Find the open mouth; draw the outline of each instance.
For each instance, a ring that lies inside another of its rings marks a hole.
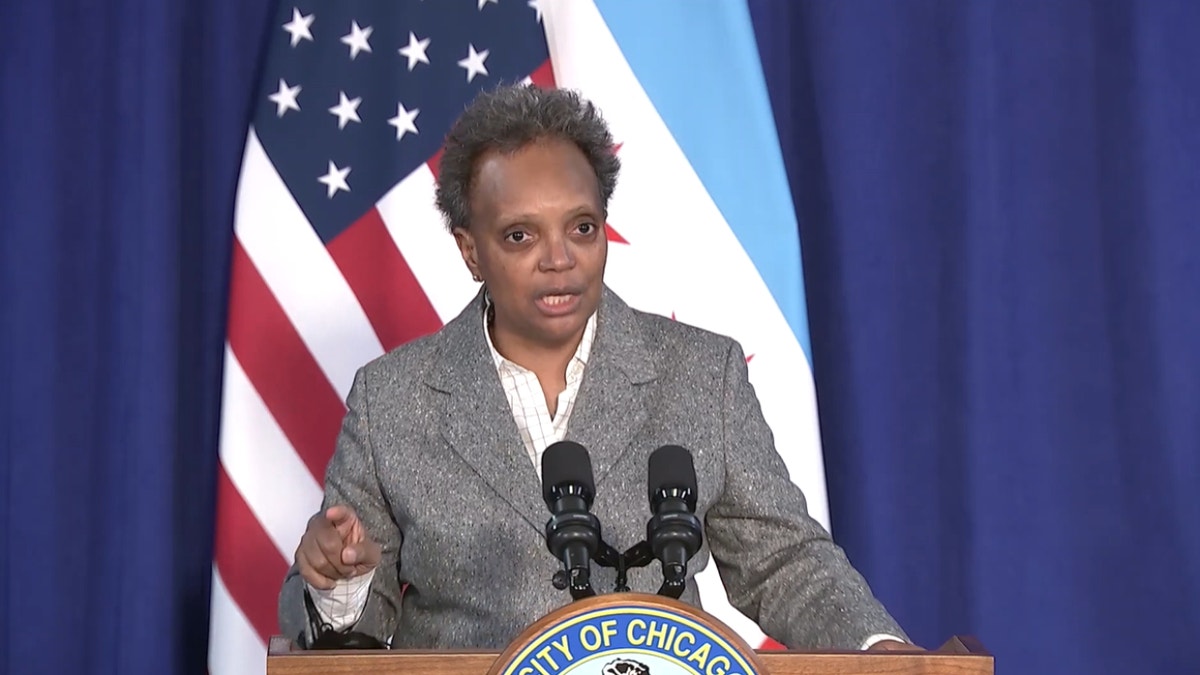
[[[576,310],[580,302],[581,296],[579,293],[567,292],[561,292],[539,296],[536,301],[539,308],[544,314],[551,316],[560,316],[572,313]]]
[[[572,294],[562,294],[558,295],[548,295],[541,298],[542,302],[550,306],[557,306],[565,304],[571,301],[576,296]]]

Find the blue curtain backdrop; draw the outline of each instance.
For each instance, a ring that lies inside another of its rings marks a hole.
[[[0,2],[0,415],[0,673],[203,673],[205,664],[218,397],[234,192],[271,1],[166,2],[155,0],[80,0],[71,2]]]
[[[928,647],[952,633],[975,632],[998,654],[1001,673],[1198,672],[1200,659],[1190,647],[1200,631],[1200,82],[1200,10],[1193,2],[909,2],[750,0],[801,225],[816,373],[836,535],[903,623]],[[274,0],[187,2],[0,3],[0,620],[0,673],[204,673],[218,396],[233,195],[258,62]]]
[[[1200,3],[1189,1],[754,1],[751,6],[799,217],[834,533],[912,635],[931,646],[951,631],[974,632],[998,655],[1001,673],[1200,673],[1194,642],[1200,634],[1200,39]]]

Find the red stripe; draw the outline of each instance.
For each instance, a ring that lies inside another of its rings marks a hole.
[[[230,479],[222,465],[218,468],[217,500],[217,517],[214,547],[214,562],[232,598],[265,643],[274,635],[279,633],[277,615],[277,600],[280,588],[289,566],[268,536]]]
[[[548,89],[557,87],[551,60],[547,59],[544,63],[539,66],[530,76],[531,82],[535,85],[541,88]]]
[[[326,464],[331,456],[345,410],[343,402],[317,363],[238,240],[235,237],[232,261],[228,338],[232,349],[250,381],[289,441],[318,483],[323,483]]]
[[[350,227],[329,243],[327,247],[334,261],[358,299],[385,350],[389,350],[416,338],[436,331],[443,326],[440,319],[388,231],[377,209],[372,208]]]
[[[444,151],[444,147],[439,147],[438,151],[426,162],[433,176],[435,181],[437,180],[440,172],[440,163]]]
[[[767,637],[759,648],[760,650],[773,651],[786,650],[785,646],[771,638]]]

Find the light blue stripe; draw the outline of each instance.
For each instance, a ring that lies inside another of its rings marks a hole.
[[[767,285],[812,365],[798,231],[749,12],[744,0],[596,0],[599,9],[634,72]]]

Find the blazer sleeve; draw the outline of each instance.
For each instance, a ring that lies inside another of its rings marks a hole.
[[[370,418],[371,402],[369,398],[368,370],[359,369],[347,398],[348,410],[338,437],[334,454],[327,468],[322,510],[341,504],[352,506],[366,527],[367,531],[382,548],[382,557],[373,577],[366,606],[353,629],[370,635],[389,644],[396,629],[401,606],[399,564],[403,533],[395,520],[382,490],[370,434]],[[293,639],[302,634],[308,624],[303,599],[304,581],[293,563],[287,574],[280,594],[278,612],[281,629],[284,635]]]
[[[726,474],[724,492],[705,514],[705,534],[732,605],[757,622],[766,634],[793,649],[859,649],[872,634],[885,634],[905,638],[905,634],[874,596],[863,577],[853,568],[842,550],[834,543],[826,530],[808,514],[804,494],[790,479],[749,379],[741,346],[732,341],[724,371],[723,398],[723,434]]]

